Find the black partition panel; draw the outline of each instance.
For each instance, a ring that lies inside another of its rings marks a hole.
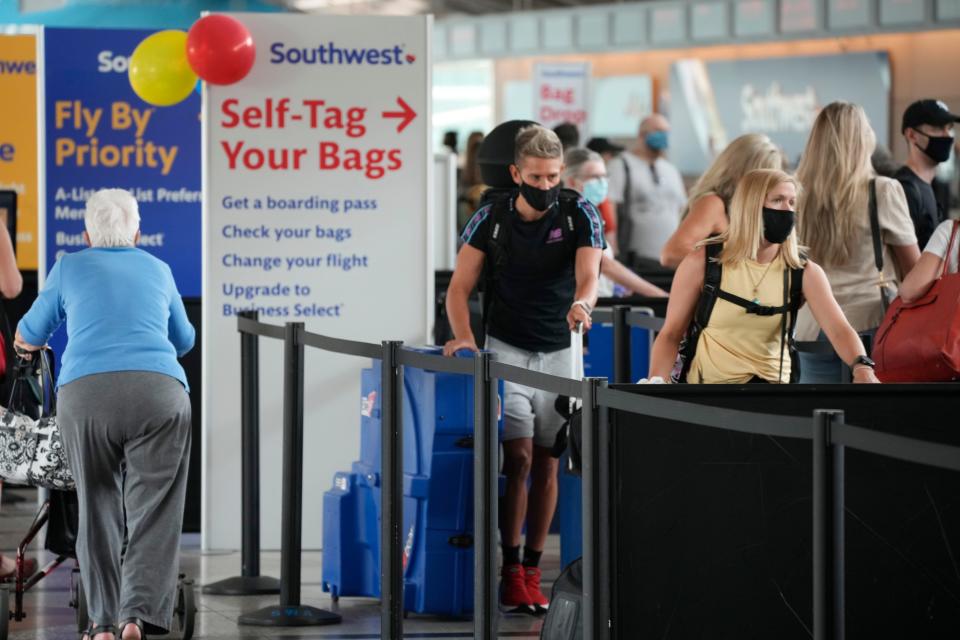
[[[190,397],[192,413],[192,437],[183,526],[183,532],[201,532],[202,442],[202,402],[201,338],[202,332],[202,306],[200,298],[184,298],[188,318],[196,331],[195,347],[179,361],[184,368],[190,387]],[[239,333],[236,346],[239,350]]]
[[[623,640],[639,638],[810,638],[812,626],[812,441],[753,435],[652,418],[611,410],[613,636]],[[960,637],[960,474],[847,449],[846,454],[846,629],[848,638],[903,638]],[[848,424],[954,445],[960,444],[960,385],[781,386],[622,385],[615,388],[700,404],[766,413],[809,416],[815,408],[843,410]]]

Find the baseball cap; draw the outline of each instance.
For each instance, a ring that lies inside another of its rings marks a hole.
[[[586,145],[587,148],[597,153],[604,153],[611,152],[615,154],[623,151],[624,147],[610,142],[606,137],[594,137],[589,140]]]
[[[901,133],[908,128],[915,128],[924,124],[939,126],[944,126],[951,123],[960,122],[960,116],[951,113],[943,101],[932,99],[922,99],[911,104],[904,112],[902,122]]]

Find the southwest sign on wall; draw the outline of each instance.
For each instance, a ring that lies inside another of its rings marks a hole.
[[[240,366],[237,312],[254,308],[267,323],[304,322],[308,331],[373,342],[391,338],[422,345],[431,315],[433,273],[430,207],[430,18],[349,17],[270,14],[232,14],[249,28],[258,54],[250,75],[232,86],[205,86],[204,155],[204,409],[203,548],[237,548],[240,543]],[[334,471],[348,469],[359,451],[360,371],[369,362],[307,349],[304,460],[304,547],[321,545],[322,493],[332,486]],[[281,478],[281,343],[261,339],[261,468],[263,546],[279,547]]]
[[[836,100],[843,100],[863,106],[875,132],[878,145],[888,145],[890,76],[889,58],[884,51],[835,55],[718,61],[684,60],[672,64],[670,80],[671,159],[684,174],[702,174],[717,153],[738,136],[747,133],[764,133],[783,150],[791,164],[795,165],[804,149],[813,122],[822,107]]]

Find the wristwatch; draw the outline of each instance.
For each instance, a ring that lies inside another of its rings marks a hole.
[[[865,355],[858,355],[855,359],[851,365],[851,370],[855,368],[858,364],[860,365],[864,365],[873,369],[875,368],[875,362],[871,359]]]

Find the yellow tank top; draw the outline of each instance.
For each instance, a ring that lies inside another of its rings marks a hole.
[[[743,307],[718,298],[707,326],[701,333],[694,358],[687,376],[688,383],[727,384],[740,384],[749,382],[755,376],[772,383],[789,383],[791,367],[788,348],[784,345],[781,373],[781,337],[782,315],[762,316],[747,313]],[[758,300],[762,306],[785,306],[783,279],[784,263],[779,253],[770,265],[748,260],[736,265],[723,265],[720,289],[747,300]]]

